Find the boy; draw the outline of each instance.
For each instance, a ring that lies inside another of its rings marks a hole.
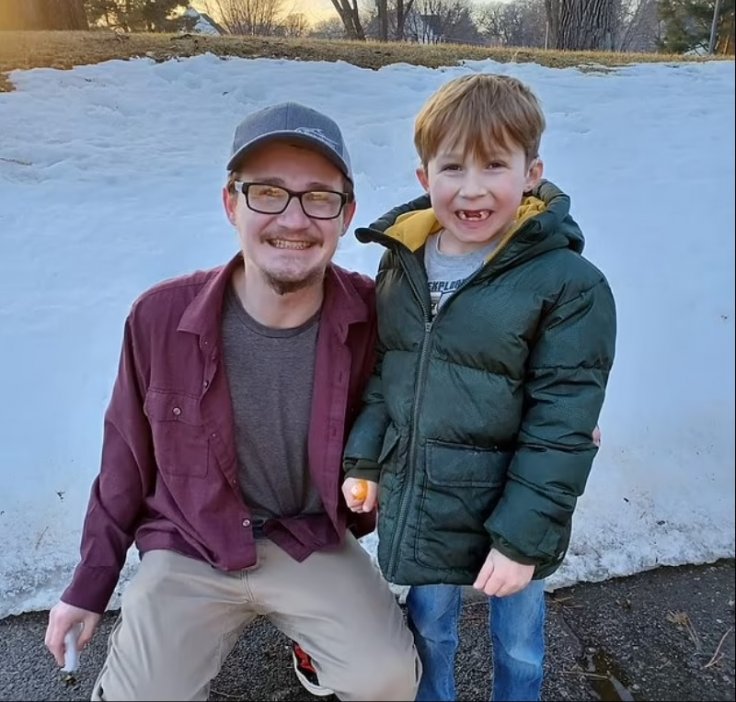
[[[387,246],[376,277],[380,359],[364,396],[365,404],[351,432],[345,451],[344,497],[352,511],[367,512],[374,508],[380,483],[378,561],[387,580],[412,587],[407,600],[408,616],[424,668],[417,700],[455,700],[454,668],[462,585],[472,585],[489,596],[494,657],[493,700],[538,700],[541,692],[544,651],[544,578],[559,567],[567,551],[576,499],[582,494],[596,451],[594,433],[614,355],[616,306],[604,275],[582,257],[583,235],[569,214],[569,198],[543,178],[538,146],[546,122],[535,95],[519,81],[508,76],[474,75],[451,80],[427,101],[415,121],[415,144],[422,163],[416,175],[428,195],[391,211],[357,237]],[[360,479],[368,481],[367,495],[357,497]]]

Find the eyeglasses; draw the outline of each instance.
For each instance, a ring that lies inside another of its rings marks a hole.
[[[293,198],[297,198],[305,215],[313,219],[328,220],[338,218],[345,204],[352,199],[352,194],[328,190],[314,190],[295,192],[283,187],[267,183],[235,181],[234,185],[236,189],[244,194],[247,206],[253,211],[264,214],[280,214],[284,212]]]

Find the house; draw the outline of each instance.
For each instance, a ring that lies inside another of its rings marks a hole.
[[[444,41],[444,34],[441,17],[437,14],[424,14],[414,11],[412,11],[407,19],[405,30],[405,34],[408,40],[424,44],[436,44]]]

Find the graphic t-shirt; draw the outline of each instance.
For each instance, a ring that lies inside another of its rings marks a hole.
[[[436,315],[438,311],[462,284],[479,269],[496,247],[496,241],[492,242],[477,250],[466,254],[454,255],[448,255],[441,252],[440,245],[442,230],[428,237],[425,247],[424,262],[428,277],[432,317]]]

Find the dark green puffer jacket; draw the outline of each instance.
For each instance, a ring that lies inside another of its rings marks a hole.
[[[380,464],[378,561],[386,578],[396,584],[473,583],[492,546],[519,563],[536,565],[534,578],[543,578],[558,568],[567,550],[576,500],[583,492],[596,451],[591,436],[599,416],[614,355],[616,325],[614,299],[603,274],[581,255],[584,243],[581,231],[569,214],[569,197],[545,180],[520,209],[520,223],[483,266],[449,299],[431,321],[428,283],[423,264],[423,246],[428,235],[440,228],[425,196],[396,209],[355,235],[363,242],[378,242],[387,247],[376,278],[379,328],[379,363],[366,391],[364,407],[351,432],[345,452],[347,476],[377,479]]]

